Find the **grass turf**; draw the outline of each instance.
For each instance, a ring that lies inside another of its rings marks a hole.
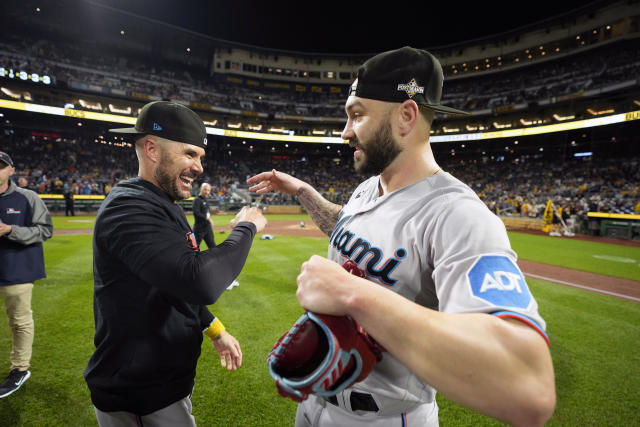
[[[296,279],[301,263],[314,253],[326,254],[327,239],[278,236],[273,240],[255,240],[250,256],[239,278],[240,286],[225,293],[211,309],[240,342],[243,350],[243,365],[237,372],[228,372],[220,366],[219,358],[208,341],[204,341],[193,395],[194,415],[200,426],[280,426],[293,424],[297,404],[279,396],[266,367],[265,359],[274,342],[289,328],[302,312],[295,297]],[[640,328],[640,304],[530,279],[529,284],[547,324],[556,374],[558,400],[556,412],[547,425],[637,425],[640,397]],[[92,278],[91,237],[85,235],[57,236],[44,244],[48,277],[36,283],[33,299],[36,333],[32,363],[32,376],[19,391],[0,401],[0,426],[83,426],[97,425],[82,373],[93,350]],[[438,394],[441,425],[502,425],[496,421],[460,407]],[[528,241],[511,232],[512,243],[521,258],[532,259],[522,254],[541,257],[549,247],[576,241],[544,237]],[[11,333],[4,322],[0,328],[0,348],[7,364]],[[589,253],[591,244],[581,248],[577,244],[574,250],[565,248],[564,252]],[[563,262],[561,256],[548,259],[551,264]],[[589,257],[583,257],[587,264],[593,262]],[[623,253],[628,256],[627,248],[622,248]],[[610,268],[614,276],[618,269]]]
[[[514,232],[510,232],[509,236],[512,246],[519,258],[583,271],[640,281],[640,247],[634,247],[566,238],[553,237]]]

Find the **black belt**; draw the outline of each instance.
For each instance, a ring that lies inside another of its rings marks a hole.
[[[371,395],[367,393],[361,393],[356,391],[352,391],[350,395],[350,402],[352,411],[362,410],[363,411],[377,412],[379,409],[375,401]],[[332,396],[328,398],[327,397],[327,401],[336,406],[339,406],[337,400],[336,396]]]

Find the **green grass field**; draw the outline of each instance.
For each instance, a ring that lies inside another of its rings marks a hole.
[[[218,356],[206,340],[199,363],[193,399],[194,414],[199,426],[293,426],[296,404],[278,395],[265,363],[266,357],[273,344],[302,313],[295,297],[295,281],[301,263],[312,254],[325,254],[328,239],[278,236],[273,241],[255,239],[250,256],[239,279],[240,286],[225,293],[211,309],[242,344],[244,364],[236,373],[220,368]],[[640,426],[640,304],[541,281],[528,279],[547,324],[556,374],[558,400],[556,410],[548,426]],[[36,283],[33,296],[33,308],[36,328],[31,377],[19,391],[0,401],[0,426],[97,426],[82,373],[93,350],[92,271],[91,235],[57,235],[44,244],[48,277]],[[520,258],[640,281],[640,249],[510,232],[512,244]],[[441,426],[502,425],[497,422],[462,408],[438,394]],[[0,326],[1,377],[7,373],[11,337],[5,321]],[[93,217],[55,218],[55,228],[91,228]],[[269,220],[309,218],[292,216],[269,216]],[[214,217],[217,224],[229,223],[229,217]]]

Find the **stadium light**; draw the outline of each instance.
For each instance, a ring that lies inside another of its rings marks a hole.
[[[589,113],[592,115],[596,116],[597,115],[610,114],[614,112],[615,111],[613,108],[602,110],[595,110],[591,108],[588,108],[587,111]]]
[[[513,126],[509,123],[502,124],[494,121],[493,124],[494,127],[498,129],[503,129],[512,127]]]
[[[574,130],[640,120],[640,110],[582,120],[569,121],[561,123],[523,128],[508,129],[486,132],[480,132],[446,135],[433,135],[429,138],[431,142],[449,142],[496,139],[501,138],[510,138]],[[136,121],[134,117],[65,108],[0,99],[0,109],[14,110],[68,117],[112,123],[135,125]],[[243,131],[210,127],[206,127],[207,134],[247,139],[287,141],[292,142],[319,143],[346,143],[340,137],[319,137],[294,135],[292,131],[287,131],[287,135],[282,135]]]
[[[558,121],[562,121],[571,120],[575,118],[575,115],[561,116],[558,114],[553,114],[554,119]]]

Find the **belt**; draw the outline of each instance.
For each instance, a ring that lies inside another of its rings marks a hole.
[[[367,393],[363,393],[355,391],[350,392],[350,402],[352,411],[356,411],[360,410],[364,411],[377,412],[379,409],[375,401],[371,395]],[[326,399],[328,402],[339,407],[336,396],[332,396]]]

